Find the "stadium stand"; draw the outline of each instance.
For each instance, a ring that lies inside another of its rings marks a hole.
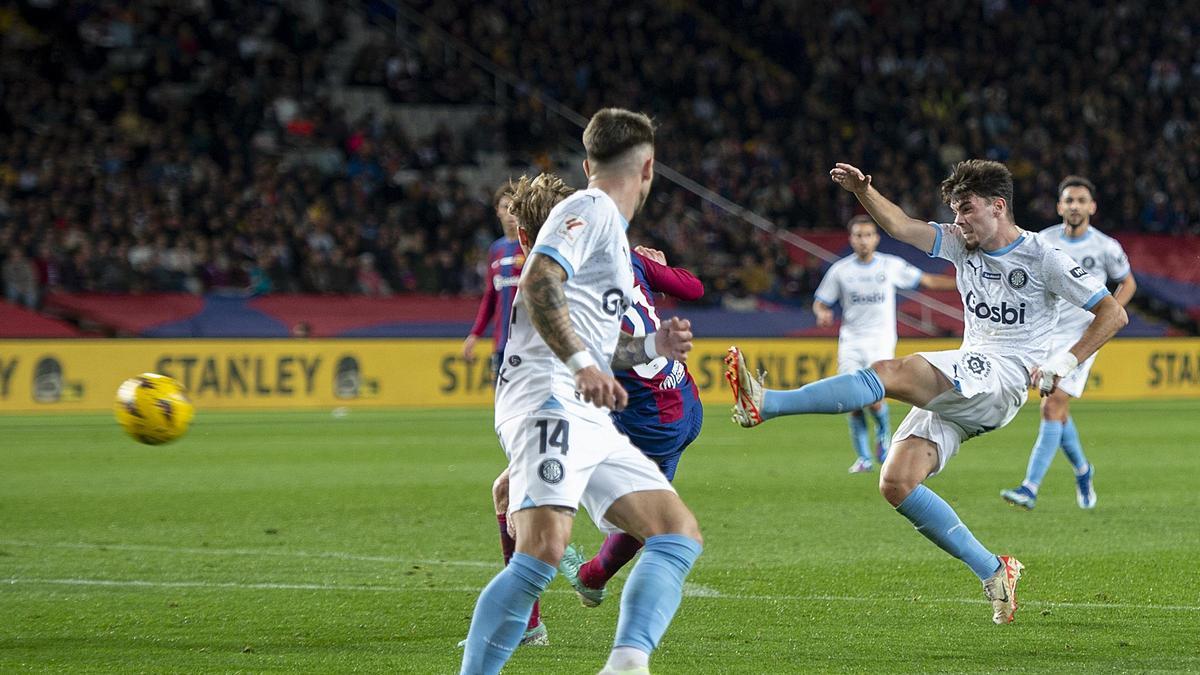
[[[0,80],[0,245],[6,253],[2,281],[8,301],[97,322],[110,334],[214,334],[219,318],[236,316],[251,332],[289,331],[289,322],[258,313],[236,295],[345,295],[456,298],[479,293],[487,244],[499,234],[487,199],[498,175],[577,166],[579,128],[553,104],[588,113],[602,103],[648,109],[660,123],[659,158],[719,197],[741,205],[816,248],[805,251],[753,227],[712,200],[660,179],[634,234],[705,280],[707,309],[795,311],[797,331],[825,263],[812,250],[845,251],[841,226],[856,207],[825,176],[834,158],[861,162],[912,212],[947,219],[936,185],[949,164],[972,153],[1005,160],[1016,173],[1019,221],[1034,230],[1055,221],[1052,188],[1065,172],[1087,172],[1101,187],[1099,225],[1128,243],[1147,298],[1174,320],[1197,318],[1200,265],[1200,130],[1194,90],[1200,70],[1183,28],[1200,19],[1195,4],[1169,2],[1160,13],[1126,3],[1046,3],[928,4],[925,13],[902,13],[889,3],[815,3],[829,22],[803,22],[794,3],[758,0],[732,5],[606,0],[600,10],[564,2],[535,10],[518,1],[330,2],[322,15],[309,13],[315,3],[100,3],[77,0],[46,9],[34,2],[0,6],[5,54]],[[971,82],[972,60],[949,59],[942,48],[946,13],[981,12],[955,41],[1021,35],[1047,47],[1015,54],[1004,82]],[[926,294],[901,306],[916,334],[945,334],[961,327],[954,315],[928,308],[958,299]],[[191,303],[151,303],[154,319],[122,318],[104,308],[103,293],[201,295]],[[876,52],[854,36],[883,29],[897,46]],[[381,330],[387,321],[352,328],[316,317],[316,331]],[[1105,72],[1084,90],[1072,74],[1087,68]],[[549,52],[543,37],[553,32],[574,48]],[[1070,139],[1064,152],[1051,153],[1049,139]],[[377,304],[397,312],[400,300]]]

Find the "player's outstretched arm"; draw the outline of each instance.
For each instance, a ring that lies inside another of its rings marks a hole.
[[[1136,278],[1131,270],[1128,275],[1123,279],[1115,290],[1113,296],[1122,307],[1127,306],[1136,292],[1137,286]]]
[[[936,230],[925,221],[914,219],[909,216],[897,205],[886,198],[873,186],[871,177],[852,165],[838,162],[830,172],[832,180],[845,189],[853,193],[875,221],[892,237],[928,252],[932,249],[936,238]]]
[[[919,282],[920,287],[927,290],[940,291],[951,291],[957,289],[956,280],[954,276],[938,274],[923,274]]]
[[[686,362],[688,354],[692,348],[692,334],[690,321],[675,316],[661,323],[658,330],[645,336],[636,337],[622,332],[619,337],[618,344],[611,363],[614,370],[623,370],[652,361],[661,355],[669,359]]]
[[[827,305],[819,300],[814,300],[812,308],[815,315],[818,327],[826,327],[833,325],[833,313],[831,308]]]
[[[577,390],[586,402],[619,411],[625,407],[628,399],[627,392],[613,377],[602,372],[578,335],[571,321],[563,285],[567,278],[566,270],[557,262],[545,255],[534,255],[528,263],[529,269],[522,277],[518,288],[520,296],[530,316],[531,323],[553,353],[571,369],[575,376]]]

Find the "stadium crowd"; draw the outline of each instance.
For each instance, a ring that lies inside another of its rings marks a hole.
[[[0,238],[5,296],[32,306],[46,290],[135,292],[147,290],[345,293],[478,293],[487,245],[499,232],[488,194],[434,169],[472,164],[478,152],[508,153],[520,167],[539,154],[563,153],[580,131],[519,90],[465,135],[440,129],[425,138],[371,117],[352,119],[321,93],[334,79],[329,59],[346,35],[339,20],[310,22],[285,3],[208,1],[188,3],[63,1],[0,3],[4,58],[0,70]],[[1099,225],[1108,230],[1200,232],[1200,51],[1192,46],[1200,5],[1173,1],[1154,9],[1125,1],[927,3],[923,12],[906,11],[897,3],[757,0],[695,7],[616,0],[585,4],[500,0],[490,3],[410,1],[431,22],[567,106],[586,114],[603,104],[646,110],[657,118],[659,159],[716,192],[787,228],[840,228],[855,206],[829,182],[827,171],[835,160],[857,161],[914,215],[948,217],[936,187],[950,164],[975,154],[1006,161],[1016,176],[1018,222],[1035,230],[1055,221],[1053,188],[1065,173],[1086,172],[1101,186]],[[790,255],[767,235],[660,179],[637,232],[707,282],[709,301],[751,307],[758,298],[807,303],[819,275],[819,260]],[[406,36],[370,41],[353,59],[344,83],[383,87],[398,103],[489,103],[496,86],[430,31],[408,26]],[[327,18],[350,12],[387,13],[386,3],[331,3]]]

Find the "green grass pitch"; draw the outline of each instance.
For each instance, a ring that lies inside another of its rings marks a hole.
[[[125,438],[109,415],[0,416],[0,672],[367,672],[454,673],[477,592],[498,569],[500,555],[490,501],[490,482],[503,465],[488,411],[354,411],[340,419],[326,412],[218,413],[201,410],[190,434],[174,446],[142,447]],[[930,486],[950,502],[983,543],[1026,563],[1016,624],[994,627],[978,581],[967,568],[931,545],[877,495],[875,475],[846,475],[852,456],[843,417],[783,418],[751,431],[735,428],[721,405],[709,407],[706,429],[681,462],[676,485],[698,516],[707,540],[679,613],[651,664],[657,674],[950,671],[1081,672],[1200,670],[1200,544],[1196,402],[1081,403],[1073,410],[1087,450],[1097,469],[1098,509],[1078,510],[1068,465],[1057,457],[1033,513],[1014,509],[998,498],[999,490],[1019,484],[1038,423],[1031,403],[1008,428],[972,440]],[[595,673],[607,658],[620,600],[614,593],[600,609],[583,608],[560,578],[542,599],[552,645],[517,650],[505,673]],[[594,553],[600,537],[585,516],[577,521],[575,540]],[[904,408],[893,404],[893,425]]]

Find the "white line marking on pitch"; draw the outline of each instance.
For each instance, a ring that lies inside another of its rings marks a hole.
[[[262,583],[94,579],[6,578],[1,583],[11,585],[55,585],[113,587],[231,589],[254,590],[292,590],[415,593],[479,593],[482,587],[423,587],[340,585],[301,583]],[[855,596],[805,595],[728,594],[704,586],[694,585],[689,589],[685,588],[684,595],[689,597],[726,600],[756,601],[851,602],[857,603],[910,602],[917,604],[982,604],[983,599],[945,598],[861,597]],[[1200,606],[1120,604],[1037,601],[1023,602],[1027,606],[1098,609],[1119,609],[1165,611],[1200,611]],[[560,594],[574,594],[571,590],[549,589],[543,593]]]
[[[389,563],[395,564],[440,565],[499,569],[503,564],[499,561],[492,562],[451,560],[424,560],[385,556],[364,555],[338,552],[312,552],[292,550],[212,548],[204,547],[176,547],[149,545],[123,544],[72,543],[66,542],[44,543],[6,540],[0,540],[0,546],[126,551],[137,552],[154,552],[209,555],[262,556],[329,559]]]

